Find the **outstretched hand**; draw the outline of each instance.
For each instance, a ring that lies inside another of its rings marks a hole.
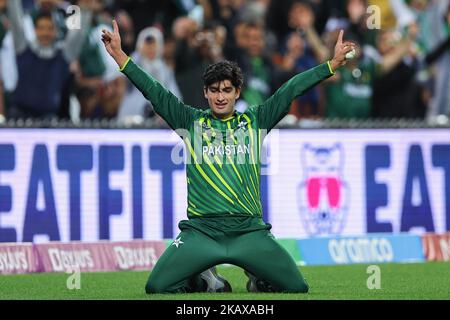
[[[113,31],[112,32],[103,28],[102,33],[102,39],[101,39],[104,44],[107,51],[115,60],[119,66],[119,67],[123,67],[128,57],[122,50],[121,45],[121,39],[117,22],[114,19],[112,23],[113,27]]]
[[[344,32],[345,31],[341,30],[338,37],[337,43],[336,43],[334,52],[334,56],[330,62],[333,69],[334,70],[336,70],[347,63],[346,54],[353,50],[353,49],[357,50],[357,48],[356,44],[350,41],[345,41],[344,43],[343,38]]]

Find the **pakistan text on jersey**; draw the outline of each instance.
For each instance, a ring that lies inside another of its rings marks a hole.
[[[203,146],[203,152],[204,156],[205,154],[209,156],[223,156],[224,154],[227,156],[232,156],[241,154],[245,155],[250,154],[250,145],[242,145],[240,144],[236,145],[232,144],[234,145],[215,145]]]

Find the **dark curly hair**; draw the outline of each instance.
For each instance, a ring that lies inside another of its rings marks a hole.
[[[204,84],[204,88],[207,88],[211,85],[220,81],[229,80],[235,88],[241,88],[243,84],[243,74],[241,69],[236,62],[228,61],[229,60],[224,60],[213,64],[207,67],[202,77]]]

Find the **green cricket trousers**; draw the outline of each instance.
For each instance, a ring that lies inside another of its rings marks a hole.
[[[193,218],[179,222],[180,233],[159,259],[151,273],[145,289],[147,293],[174,293],[189,292],[189,280],[209,268],[223,263],[232,264],[242,268],[253,274],[259,279],[269,282],[277,292],[304,293],[308,292],[309,287],[295,263],[293,259],[288,253],[275,239],[270,230],[272,225],[264,223],[260,217],[228,215],[228,216]]]

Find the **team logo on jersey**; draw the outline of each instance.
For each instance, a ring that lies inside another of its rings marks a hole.
[[[181,245],[185,243],[182,241],[181,242],[181,238],[177,238],[179,239],[174,240],[172,244],[173,245],[177,247],[177,248]]]
[[[202,130],[202,134],[203,138],[205,138],[211,141],[213,141],[215,137],[215,133],[211,126],[210,126],[205,122],[204,121],[201,125]]]
[[[244,131],[248,129],[247,128],[248,122],[244,120],[240,121],[236,128],[236,130],[243,129]]]
[[[203,122],[202,125],[202,129],[206,131],[212,130],[211,129],[210,125],[209,127],[208,124],[205,122]]]
[[[324,147],[322,146],[314,147],[306,143],[301,150],[302,167],[304,174],[303,179],[298,188],[298,198],[300,215],[306,231],[310,235],[318,235],[337,234],[341,233],[347,219],[350,192],[348,186],[343,177],[343,167],[344,153],[341,144],[336,144],[331,147]]]

